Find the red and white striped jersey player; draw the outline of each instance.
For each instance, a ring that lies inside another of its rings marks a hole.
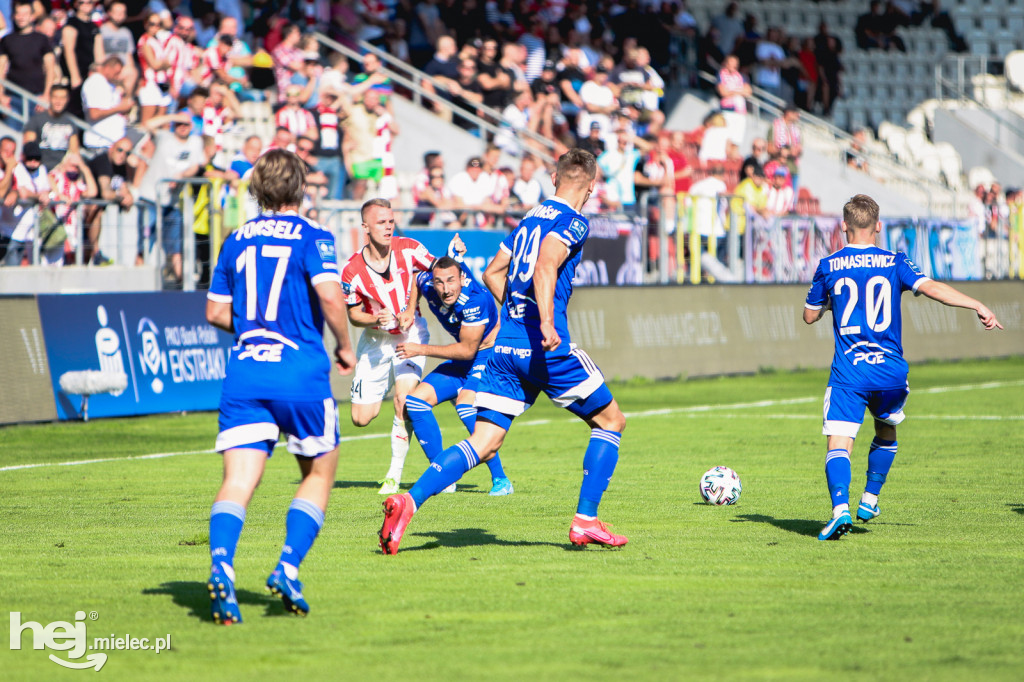
[[[379,494],[391,495],[397,492],[409,446],[412,423],[403,418],[406,397],[419,383],[425,369],[425,357],[402,359],[396,355],[397,344],[408,342],[424,344],[430,340],[427,326],[418,309],[418,291],[415,284],[416,272],[429,270],[435,259],[419,241],[394,235],[395,221],[390,201],[378,198],[367,201],[361,208],[362,225],[367,237],[367,244],[348,259],[341,271],[342,285],[347,297],[349,319],[352,325],[365,328],[356,347],[357,360],[351,390],[351,418],[356,427],[367,426],[379,413],[384,397],[393,384],[395,410],[391,437],[392,455],[391,463]]]

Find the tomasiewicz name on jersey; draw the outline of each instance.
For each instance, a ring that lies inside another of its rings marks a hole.
[[[896,254],[885,254],[863,253],[844,256],[836,256],[829,260],[830,272],[854,268],[886,268],[895,266]]]

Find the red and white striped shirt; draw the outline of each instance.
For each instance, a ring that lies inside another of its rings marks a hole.
[[[304,135],[309,130],[316,130],[316,123],[313,114],[309,111],[300,107],[294,109],[286,105],[278,111],[275,117],[275,126],[286,128],[297,137]]]
[[[391,237],[391,252],[387,273],[379,273],[367,264],[361,249],[350,257],[341,271],[342,287],[346,293],[348,306],[361,306],[362,311],[375,315],[386,309],[396,316],[407,308],[416,271],[428,271],[435,259],[419,241],[403,237]],[[394,334],[400,334],[401,330],[396,327],[384,330]]]
[[[742,74],[738,71],[729,71],[725,69],[721,69],[718,74],[718,81],[727,91],[737,91],[742,89],[745,84],[745,80]],[[741,114],[747,114],[746,99],[741,95],[733,95],[720,98],[720,105],[723,110],[732,111]]]
[[[179,38],[169,31],[161,29],[155,37],[144,33],[138,41],[137,48],[144,83],[168,84],[172,83],[175,76],[177,61],[184,47],[184,42]],[[148,46],[152,49],[154,57],[157,61],[169,61],[171,66],[156,70],[148,61],[143,50],[144,46]]]
[[[377,117],[375,128],[376,135],[374,140],[373,149],[374,157],[381,159],[385,177],[394,174],[395,164],[395,157],[392,150],[393,136],[390,127],[393,119],[389,113],[385,112]]]
[[[178,48],[176,58],[176,63],[174,71],[174,77],[177,87],[176,89],[180,90],[180,85],[190,78],[191,74],[202,62],[203,52],[198,46],[186,42],[182,40]]]
[[[212,137],[215,143],[216,151],[219,152],[223,148],[224,132],[227,126],[230,111],[223,105],[218,106],[211,104],[207,104],[203,109],[203,120],[202,135]]]
[[[773,120],[772,141],[775,147],[780,149],[800,145],[801,141],[801,136],[799,128],[797,124],[790,125],[786,122],[784,117],[780,117]]]
[[[317,109],[318,113],[320,144],[321,149],[328,151],[340,151],[341,141],[341,137],[339,131],[339,119],[336,110],[324,104],[320,104]]]

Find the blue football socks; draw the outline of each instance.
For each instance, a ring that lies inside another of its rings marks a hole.
[[[217,563],[225,563],[229,566],[233,566],[233,560],[246,515],[246,509],[238,503],[227,501],[217,501],[212,506],[210,515],[209,534],[209,544],[212,562]]]
[[[593,429],[583,462],[584,474],[576,513],[590,517],[596,517],[599,504],[604,492],[607,488],[617,463],[621,437],[621,433],[600,429]]]
[[[865,492],[877,496],[880,492],[895,458],[897,450],[897,441],[889,441],[876,436],[872,441],[868,455],[867,478]]]
[[[849,504],[849,490],[851,479],[851,466],[849,453],[841,448],[827,451],[825,466],[827,484],[833,507],[842,504]]]
[[[424,400],[413,396],[407,396],[405,404],[409,419],[412,424],[415,435],[429,461],[433,461],[443,450],[443,444],[440,427],[434,415],[432,406]]]
[[[475,422],[477,410],[473,404],[460,404],[456,406],[456,411],[470,434],[472,434],[475,427]],[[494,456],[486,462],[490,472],[492,479],[502,478],[506,478],[498,452]]]
[[[297,569],[313,544],[324,522],[324,511],[310,501],[296,497],[291,504],[286,519],[286,534],[285,543],[279,561],[283,564],[293,566]],[[295,576],[288,576],[294,580]]]
[[[468,471],[479,464],[479,457],[469,441],[462,441],[443,451],[431,464],[411,488],[409,492],[419,509],[426,500],[439,493],[450,485],[456,482]]]

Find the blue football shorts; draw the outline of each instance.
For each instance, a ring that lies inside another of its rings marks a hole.
[[[282,431],[287,437],[287,450],[297,456],[314,458],[329,452],[338,446],[340,435],[335,400],[331,398],[315,401],[276,400],[270,399],[243,399],[222,396],[219,409],[219,431],[216,441],[216,452],[223,452],[229,449],[241,448],[264,450],[270,457]]]
[[[903,411],[909,392],[909,387],[871,390],[829,386],[825,393],[823,408],[823,434],[855,438],[863,421],[866,407],[875,419],[894,426],[899,424],[906,418]]]
[[[461,391],[477,391],[488,361],[492,353],[492,349],[488,348],[479,351],[472,361],[446,361],[437,366],[423,381],[433,387],[439,404],[455,399]]]
[[[583,418],[588,418],[612,402],[613,398],[598,367],[583,350],[570,343],[568,352],[546,353],[538,348],[499,345],[495,346],[479,386],[476,399],[477,416],[508,430],[513,419],[521,415],[533,404],[540,393],[544,393],[556,404]]]

